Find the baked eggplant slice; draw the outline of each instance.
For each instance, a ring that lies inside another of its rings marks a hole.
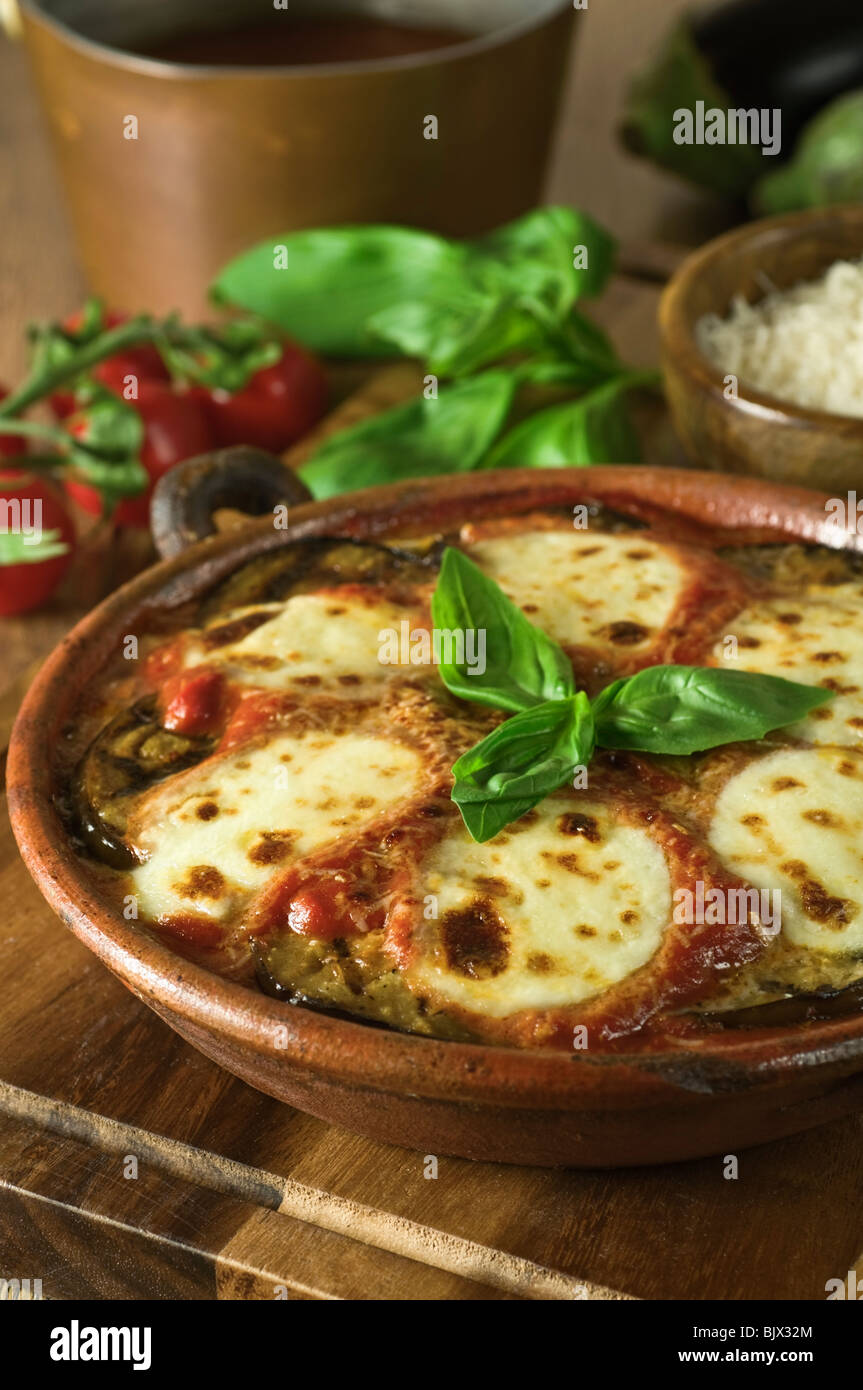
[[[212,752],[216,741],[210,737],[194,737],[166,730],[159,722],[156,696],[148,696],[116,716],[95,738],[80,761],[73,780],[71,803],[74,824],[88,852],[115,868],[129,868],[138,861],[125,835],[130,803],[151,785],[204,759]],[[219,619],[240,609],[282,602],[293,594],[311,593],[334,584],[354,583],[395,587],[429,583],[434,576],[440,548],[437,542],[423,543],[413,551],[346,539],[321,538],[292,542],[237,569],[204,599],[199,612],[199,623],[210,628],[209,648],[237,639],[273,615],[266,612],[247,614],[219,627]]]
[[[841,989],[826,987],[810,992],[794,994],[771,1002],[718,1013],[701,1013],[700,1018],[728,1029],[787,1027],[845,1016],[863,1010],[863,978]]]
[[[214,740],[208,737],[191,737],[165,730],[158,722],[156,696],[141,700],[112,719],[92,742],[77,767],[72,785],[72,807],[77,830],[85,846],[95,857],[116,868],[129,868],[137,862],[137,856],[124,838],[131,801],[158,781],[203,760],[212,751]]]
[[[240,567],[213,589],[203,601],[198,619],[204,625],[228,612],[257,605],[280,602],[295,594],[311,593],[330,586],[351,583],[375,585],[427,584],[437,568],[441,546],[435,542],[421,550],[400,549],[351,539],[316,538],[291,542]]]
[[[863,575],[863,554],[834,549],[822,545],[777,544],[773,545],[749,545],[723,548],[717,551],[718,557],[761,580],[797,589],[814,584],[836,587],[846,584]]]
[[[471,1034],[456,1022],[438,1013],[431,1022],[424,1002],[409,990],[394,965],[384,951],[379,931],[357,939],[339,939],[325,943],[289,931],[269,942],[251,941],[250,948],[258,985],[264,993],[283,1002],[308,1007],[343,1018],[363,1021],[380,1027],[464,1041],[471,1041]]]

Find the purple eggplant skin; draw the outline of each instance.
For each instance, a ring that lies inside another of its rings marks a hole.
[[[863,86],[863,4],[853,0],[751,0],[728,0],[684,14],[664,36],[653,59],[630,82],[620,129],[621,140],[632,153],[646,157],[683,178],[729,198],[744,200],[759,181],[772,174],[791,156],[801,133],[816,114],[838,97]],[[675,141],[678,112],[695,110],[698,102],[708,109],[767,111],[776,139],[770,152],[750,143],[688,144]]]
[[[691,34],[698,50],[709,66],[714,78],[729,96],[730,107],[781,109],[782,115],[783,154],[788,156],[804,125],[832,99],[863,84],[863,5],[854,0],[735,0],[695,12],[690,18]]]

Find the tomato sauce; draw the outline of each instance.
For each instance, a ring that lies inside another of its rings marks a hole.
[[[162,722],[164,727],[170,731],[195,737],[215,732],[221,726],[227,694],[225,676],[217,670],[204,667],[200,667],[188,672],[182,672],[170,679],[164,689]]]

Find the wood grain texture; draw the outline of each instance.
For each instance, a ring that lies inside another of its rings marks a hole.
[[[100,1189],[100,1220],[111,1221],[111,1190],[106,1203],[102,1187],[122,1189],[121,1169],[132,1157],[148,1177],[171,1180],[226,1196],[254,1205],[255,1213],[232,1237],[228,1247],[233,1257],[239,1248],[255,1248],[255,1234],[266,1227],[261,1209],[409,1257],[423,1250],[428,1264],[448,1271],[490,1274],[495,1288],[527,1288],[534,1297],[572,1297],[573,1283],[537,1266],[426,1228],[399,1217],[381,1221],[379,1211],[316,1188],[134,1126],[0,1082],[0,1112],[6,1120],[30,1126],[42,1140],[49,1133],[74,1141],[85,1159],[78,1163],[86,1175],[88,1187]],[[67,1154],[61,1171],[67,1181],[75,1174]],[[137,1172],[131,1194],[136,1202],[141,1192]],[[131,1204],[117,1193],[126,1217]],[[151,1218],[157,1207],[150,1194]],[[276,1230],[282,1230],[285,1223],[275,1222]]]
[[[47,1298],[314,1299],[352,1299],[361,1298],[463,1300],[508,1297],[506,1293],[448,1274],[432,1266],[389,1254],[227,1194],[161,1166],[151,1144],[143,1146],[130,1131],[116,1150],[31,1121],[14,1119],[0,1106],[0,1131],[2,1274],[16,1270],[18,1278],[40,1277]],[[131,1157],[137,1161],[137,1174],[129,1177]],[[41,1272],[28,1277],[23,1271],[33,1268]]]

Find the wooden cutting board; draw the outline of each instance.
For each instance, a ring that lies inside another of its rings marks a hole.
[[[17,854],[3,806],[0,820],[0,1279],[41,1279],[46,1298],[407,1299],[824,1298],[826,1280],[863,1270],[863,1115],[738,1156],[737,1177],[726,1155],[674,1167],[594,1173],[488,1165],[383,1146],[334,1128],[261,1095],[195,1052],[131,995],[61,926],[39,896]],[[657,285],[622,275],[603,300],[600,316],[633,361],[654,363]],[[414,369],[403,365],[378,375],[341,408],[327,429],[403,399],[416,388]],[[9,647],[18,671],[55,641],[74,613],[60,605],[49,621],[13,624]],[[0,699],[0,750],[31,673],[28,669]],[[648,427],[649,458],[680,462],[664,419]]]

